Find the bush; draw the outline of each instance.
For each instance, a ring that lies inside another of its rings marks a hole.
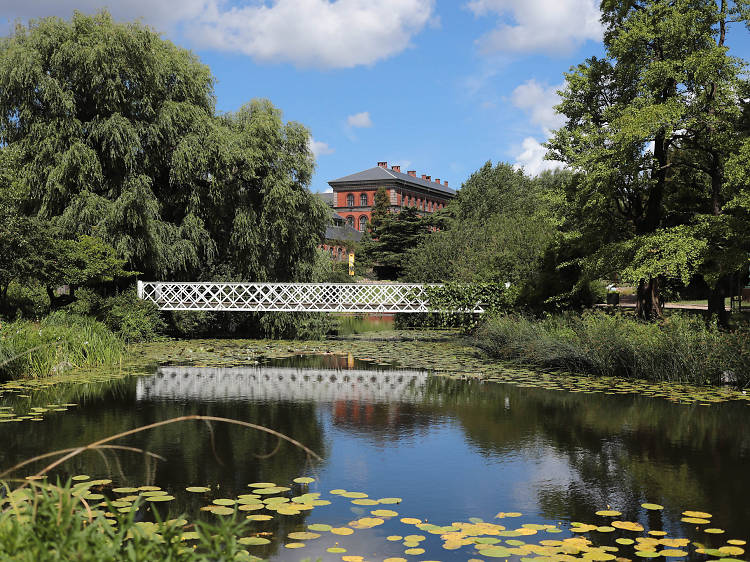
[[[111,330],[117,332],[126,342],[152,341],[166,326],[155,303],[138,299],[134,288],[118,295],[104,300],[101,314],[105,323]]]
[[[121,360],[124,352],[124,345],[121,339],[101,323],[89,318],[59,311],[49,316],[40,323],[21,320],[0,325],[0,379],[9,379],[23,377],[44,377],[78,367],[88,367],[115,364]]]
[[[594,375],[688,382],[699,384],[718,384],[728,380],[742,385],[750,382],[750,333],[747,329],[728,334],[706,326],[701,318],[673,315],[660,324],[644,323],[625,316],[591,311],[580,315],[569,313],[536,319],[518,315],[501,315],[488,319],[478,332],[477,344],[492,356],[546,368],[553,368]]]

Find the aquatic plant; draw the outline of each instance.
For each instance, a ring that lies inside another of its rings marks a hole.
[[[58,312],[37,323],[23,320],[2,324],[0,328],[0,380],[28,377],[34,378],[45,377],[75,368],[117,364],[121,361],[125,350],[124,342],[99,322],[85,317]]]
[[[489,319],[479,331],[475,342],[491,356],[531,366],[569,370],[576,373],[658,381],[672,381],[708,384],[732,383],[745,387],[750,381],[750,350],[748,342],[750,336],[747,332],[728,334],[707,326],[701,319],[674,314],[661,324],[644,323],[625,316],[592,311],[581,314],[561,314],[538,319],[520,315],[499,315]]]

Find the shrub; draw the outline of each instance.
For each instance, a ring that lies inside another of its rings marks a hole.
[[[138,299],[135,290],[131,289],[113,297],[103,300],[101,314],[105,323],[111,330],[117,332],[126,342],[151,341],[165,328],[165,324],[161,317],[158,307],[154,303]]]

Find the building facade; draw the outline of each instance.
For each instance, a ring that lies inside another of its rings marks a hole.
[[[361,232],[365,231],[370,220],[376,191],[381,187],[385,188],[389,196],[391,212],[396,212],[408,206],[415,207],[422,213],[431,213],[444,208],[447,203],[456,196],[456,191],[448,187],[448,182],[423,174],[417,178],[417,172],[412,169],[403,174],[399,166],[388,167],[387,162],[378,162],[375,167],[328,182],[333,190],[333,209],[345,222],[345,224]]]

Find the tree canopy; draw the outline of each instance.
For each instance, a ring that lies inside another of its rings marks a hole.
[[[281,112],[266,100],[254,100],[233,113],[216,115],[212,73],[191,52],[177,47],[141,24],[116,24],[105,11],[92,17],[76,13],[70,21],[50,17],[17,27],[12,36],[0,39],[0,142],[4,168],[12,168],[14,191],[20,194],[19,210],[28,216],[51,222],[74,241],[81,235],[97,237],[112,247],[129,268],[152,278],[197,279],[220,275],[226,278],[283,281],[309,277],[326,218],[326,210],[307,189],[314,166],[307,129],[296,123],[283,123]]]

